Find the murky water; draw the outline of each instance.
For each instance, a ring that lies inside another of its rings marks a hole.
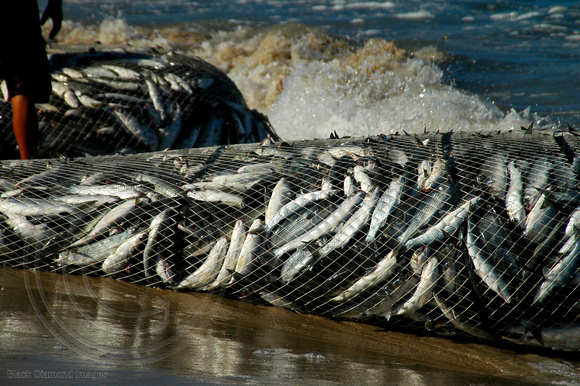
[[[185,293],[149,288],[108,279],[56,274],[0,268],[0,383],[22,383],[30,381],[80,383],[91,381],[125,382],[135,378],[157,383],[245,383],[254,384],[277,383],[324,384],[329,383],[368,384],[483,384],[580,383],[580,357],[533,351],[525,348],[501,348],[475,343],[456,342],[445,338],[420,336],[383,330],[366,324],[340,322],[312,315],[300,315],[281,308],[261,306],[199,293]]]

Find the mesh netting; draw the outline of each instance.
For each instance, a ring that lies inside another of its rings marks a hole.
[[[89,51],[68,47],[66,52],[52,52],[50,58],[53,91],[48,103],[38,105],[40,136],[39,157],[44,158],[141,152],[242,143],[258,142],[267,137],[277,138],[265,116],[247,107],[243,97],[233,82],[221,71],[201,59],[172,52],[110,50],[98,52],[93,49]],[[0,145],[5,159],[18,157],[16,140],[12,130],[12,104],[2,101],[0,105],[0,132],[2,139]]]
[[[578,139],[570,133],[529,133],[523,132],[486,135],[459,133],[304,141],[295,143],[247,144],[160,152],[85,158],[2,162],[1,233],[0,254],[4,265],[74,274],[109,276],[135,283],[179,290],[207,291],[254,302],[263,302],[300,312],[387,325],[409,331],[429,331],[440,334],[511,341],[563,350],[580,350],[578,267],[580,247],[578,235]]]

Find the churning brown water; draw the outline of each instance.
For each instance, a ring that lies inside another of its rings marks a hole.
[[[298,314],[282,308],[261,306],[202,293],[186,293],[150,288],[107,279],[0,268],[0,384],[36,381],[75,383],[98,381],[121,383],[137,380],[147,382],[276,384],[280,383],[401,384],[481,384],[580,383],[580,357],[515,347],[499,347],[389,331],[361,323],[341,322],[317,316]]]

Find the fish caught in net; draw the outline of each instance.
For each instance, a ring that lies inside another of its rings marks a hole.
[[[84,158],[1,162],[0,235],[0,258],[5,266],[75,274],[106,276],[135,283],[181,291],[202,291],[339,319],[363,321],[410,331],[510,342],[573,351],[580,350],[579,264],[580,252],[578,180],[580,176],[579,141],[573,132],[511,132],[489,134],[457,133],[387,136],[247,144]]]
[[[67,47],[66,52],[54,51],[49,54],[52,80],[52,93],[49,102],[38,105],[40,140],[38,151],[39,157],[46,158],[141,152],[242,143],[258,142],[267,137],[278,139],[265,115],[248,108],[242,95],[234,83],[220,70],[199,58],[173,52],[159,53],[153,50],[133,50],[108,48],[105,52],[93,49]],[[3,139],[0,145],[4,155],[3,159],[17,158],[17,145],[12,129],[12,105],[2,100],[0,104],[0,131]]]

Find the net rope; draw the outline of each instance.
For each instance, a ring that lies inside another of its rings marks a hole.
[[[6,266],[55,272],[112,277],[134,283],[182,291],[200,291],[345,320],[362,321],[409,331],[428,331],[436,334],[505,341],[572,351],[580,350],[578,297],[580,240],[578,236],[579,201],[578,186],[579,171],[578,138],[571,132],[522,131],[501,133],[433,133],[301,141],[290,143],[265,141],[260,144],[242,144],[94,157],[0,162],[2,176],[0,257]]]

